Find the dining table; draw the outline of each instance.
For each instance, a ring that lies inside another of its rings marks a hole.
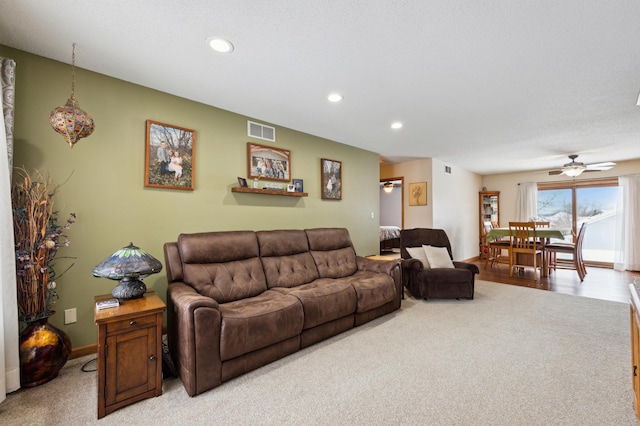
[[[564,240],[564,236],[570,234],[570,230],[561,228],[536,228],[536,237],[541,239],[548,240],[552,238]],[[509,227],[499,227],[493,228],[486,234],[486,240],[489,241],[500,238],[509,237],[510,235],[510,231]],[[533,236],[533,231],[530,231],[530,235]]]
[[[549,263],[547,254],[544,250],[544,246],[548,243],[550,239],[557,239],[564,240],[565,235],[571,234],[571,230],[562,228],[541,228],[535,228],[535,236],[542,242],[543,248],[543,255],[542,276],[548,276],[548,265]],[[510,236],[510,227],[497,227],[492,229],[486,234],[485,238],[487,242]],[[533,230],[530,231],[530,236],[533,237]]]

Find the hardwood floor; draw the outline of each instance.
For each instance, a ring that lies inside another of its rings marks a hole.
[[[480,271],[476,278],[482,280],[529,287],[544,290],[618,302],[629,303],[629,291],[628,286],[633,280],[633,276],[640,276],[640,272],[634,272],[626,271],[622,272],[606,268],[587,266],[587,274],[581,283],[576,270],[558,269],[550,273],[548,277],[539,277],[537,282],[533,280],[533,270],[525,269],[524,273],[509,277],[509,265],[501,264],[485,269],[485,260],[470,261],[477,265]],[[386,257],[399,257],[399,253],[395,250],[391,252],[385,252],[381,254]]]
[[[523,286],[562,293],[570,294],[599,299],[629,303],[629,291],[628,286],[633,280],[633,276],[640,276],[640,272],[634,272],[626,271],[622,272],[606,268],[587,266],[587,274],[581,283],[576,270],[559,269],[550,273],[548,277],[539,277],[537,282],[533,280],[533,269],[525,269],[523,273],[509,277],[509,265],[501,264],[485,268],[485,260],[472,261],[480,268],[480,273],[476,278],[483,280]]]

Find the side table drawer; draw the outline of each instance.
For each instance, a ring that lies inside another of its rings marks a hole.
[[[145,315],[147,316],[142,316],[131,319],[117,321],[107,324],[107,333],[110,333],[123,330],[129,330],[133,329],[150,324],[155,324],[157,316],[155,315]]]

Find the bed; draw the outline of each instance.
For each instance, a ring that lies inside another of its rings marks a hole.
[[[400,232],[401,228],[396,226],[380,226],[380,251],[389,251],[395,248],[400,248],[400,243],[399,241],[400,237]]]

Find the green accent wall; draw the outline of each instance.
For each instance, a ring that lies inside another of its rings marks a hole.
[[[358,255],[369,255],[378,253],[379,169],[378,154],[264,122],[258,117],[248,117],[77,68],[75,94],[80,106],[94,118],[96,125],[94,133],[70,149],[62,136],[54,132],[48,121],[50,110],[66,102],[71,92],[71,71],[69,65],[0,45],[0,55],[16,60],[16,93],[14,167],[47,170],[55,183],[64,183],[55,199],[55,205],[64,221],[70,212],[77,213],[77,220],[68,234],[71,245],[60,250],[57,271],[61,271],[73,261],[74,266],[56,281],[60,299],[55,306],[57,313],[51,322],[69,334],[74,348],[96,343],[97,331],[93,321],[94,295],[110,293],[116,282],[93,277],[91,271],[98,263],[131,241],[164,263],[163,243],[176,240],[179,233],[236,230],[297,229],[317,227],[348,227]],[[195,191],[150,188],[144,187],[145,123],[149,119],[195,130]],[[247,137],[247,119],[275,126],[277,142],[272,145],[290,150],[292,178],[304,179],[304,190],[310,195],[304,198],[234,193],[230,189],[237,185],[236,176],[246,176],[246,142],[271,143]],[[343,169],[343,199],[339,201],[320,200],[320,158],[341,160]],[[166,298],[166,279],[164,272],[146,278],[146,286]],[[77,308],[77,324],[63,325],[64,309]]]

